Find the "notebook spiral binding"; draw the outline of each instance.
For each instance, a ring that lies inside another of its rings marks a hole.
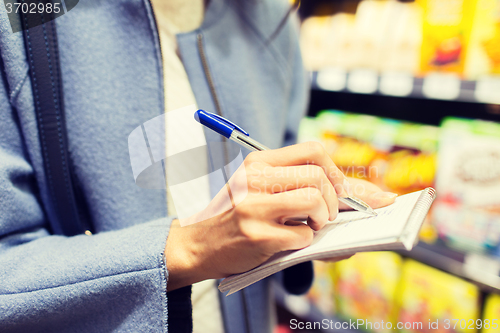
[[[411,250],[414,244],[412,240],[413,238],[412,236],[419,232],[421,225],[422,220],[424,219],[428,212],[436,196],[436,192],[434,188],[428,187],[421,193],[408,219],[404,234],[402,235],[400,239],[407,250]],[[418,243],[418,236],[416,240]]]

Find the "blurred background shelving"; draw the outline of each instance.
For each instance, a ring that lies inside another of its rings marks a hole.
[[[346,71],[339,68],[331,68],[312,72],[312,88],[318,90],[380,95],[385,96],[425,98],[442,100],[500,104],[500,99],[496,92],[500,90],[500,78],[486,77],[475,81],[462,79],[457,75],[452,74],[434,73],[421,77],[415,77],[411,73],[393,72],[380,73],[369,69],[357,69]]]
[[[277,332],[431,332],[500,331],[500,322],[496,328],[491,323],[500,321],[500,0],[303,0],[299,9],[301,21],[301,45],[304,62],[311,75],[311,94],[308,116],[301,123],[299,141],[319,141],[346,175],[372,181],[385,190],[402,194],[432,186],[437,189],[438,197],[421,231],[419,244],[411,251],[361,253],[339,263],[315,262],[315,283],[306,296],[289,296],[281,289],[276,289],[280,327]],[[380,328],[342,329],[340,323],[359,320],[396,323],[424,322],[422,328]],[[428,329],[428,322],[455,318],[480,320],[481,326],[475,324],[448,330]],[[290,329],[290,320],[294,318],[305,323],[327,320],[337,324],[338,329],[310,328]],[[483,325],[488,318],[489,326]]]
[[[302,1],[299,13],[302,19],[301,43],[305,65],[311,71],[313,92],[310,116],[325,108],[357,112],[367,113],[366,107],[380,103],[386,111],[381,115],[394,114],[405,120],[406,110],[417,104],[422,113],[422,106],[427,113],[438,114],[428,120],[438,124],[440,116],[452,115],[494,120],[500,119],[500,31],[497,0],[448,1],[419,0],[411,1],[310,0]],[[369,114],[375,114],[382,107],[377,107]]]
[[[450,116],[484,119],[485,120],[500,121],[500,105],[471,102],[467,102],[436,100],[413,97],[405,97],[383,96],[376,94],[362,94],[347,92],[337,92],[314,89],[312,89],[308,115],[313,117],[323,110],[329,109],[342,110],[360,114],[367,114],[396,119],[404,120],[432,125],[439,125],[444,118]]]

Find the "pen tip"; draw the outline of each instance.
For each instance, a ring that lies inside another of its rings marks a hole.
[[[377,216],[378,215],[374,210],[370,208],[371,209],[367,210],[367,213],[371,214],[373,216]]]

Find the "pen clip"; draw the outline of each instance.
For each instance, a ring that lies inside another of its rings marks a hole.
[[[233,130],[236,129],[241,132],[247,136],[250,136],[246,131],[237,125],[230,121],[216,114],[205,111],[200,109],[195,114],[195,119],[202,124],[208,127],[229,139]]]

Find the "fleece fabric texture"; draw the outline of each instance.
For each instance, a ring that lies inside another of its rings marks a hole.
[[[0,332],[169,332],[169,313],[179,303],[179,318],[182,308],[189,308],[189,292],[183,292],[169,300],[166,290],[168,273],[165,269],[163,253],[171,221],[168,217],[164,191],[143,189],[135,185],[128,154],[127,137],[135,128],[164,112],[160,46],[154,19],[149,0],[81,0],[73,10],[56,19],[65,102],[70,157],[95,231],[94,235],[68,237],[51,234],[51,223],[55,216],[45,178],[31,86],[22,33],[12,33],[7,14],[3,8],[0,12],[0,322]],[[199,107],[216,112],[216,107],[200,57],[200,46],[205,55],[223,115],[247,129],[256,139],[273,148],[293,143],[307,103],[307,85],[300,57],[295,21],[291,18],[272,42],[268,40],[287,11],[287,1],[266,0],[255,1],[210,0],[203,25],[195,31],[177,36],[180,52]],[[270,332],[273,309],[270,278],[228,297],[220,297],[226,333]],[[297,274],[297,291],[311,284],[309,263],[303,267],[309,274]],[[221,142],[221,137],[206,131],[207,141]],[[190,325],[180,325],[174,333],[188,332]],[[231,154],[240,150],[238,146],[228,143]],[[211,184],[211,194],[220,190],[220,184]]]

